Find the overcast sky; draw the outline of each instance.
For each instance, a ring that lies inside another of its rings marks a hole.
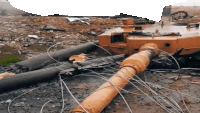
[[[174,6],[181,6],[179,5],[184,6],[195,6],[193,5],[198,6],[200,6],[200,0],[186,0],[188,1],[177,3],[179,4],[174,4]]]
[[[7,0],[0,0],[0,2],[7,2]]]
[[[193,5],[197,6],[200,6],[200,0],[185,0],[185,2],[177,3],[172,4],[172,6],[195,6]],[[0,0],[0,2],[8,2],[10,1],[4,0]]]

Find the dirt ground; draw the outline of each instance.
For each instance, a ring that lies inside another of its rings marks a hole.
[[[51,100],[43,109],[43,113],[57,113],[61,111],[62,105],[61,88],[59,78],[55,78],[55,79],[48,82],[38,84],[33,86],[27,87],[12,91],[4,93],[0,95],[0,113],[7,113],[8,103],[13,99],[16,98],[12,103],[10,106],[10,113],[38,113],[41,109],[44,104],[50,100]],[[144,81],[153,84],[157,87],[152,89],[160,93],[164,96],[167,96],[172,98],[178,103],[185,113],[187,113],[186,107],[183,105],[183,99],[191,113],[196,113],[200,112],[200,108],[199,107],[200,103],[200,99],[195,99],[200,97],[200,84],[191,84],[195,81],[200,81],[200,77],[191,77],[191,75],[181,74],[182,77],[190,76],[187,78],[183,78],[178,80],[174,80],[173,77],[178,77],[179,73],[170,73],[152,72],[146,71],[138,76]],[[96,75],[92,73],[87,73],[86,75],[78,74],[72,77],[63,77],[64,80],[72,93],[76,98],[80,102],[84,100],[87,96],[96,90],[99,86],[105,82],[105,81],[100,78]],[[152,100],[145,95],[141,93],[138,89],[130,84],[129,84],[124,88],[126,91],[120,91],[124,97],[129,105],[131,109],[134,113],[164,113],[167,112],[163,109]],[[118,95],[101,113],[130,113],[123,99]],[[78,104],[74,100],[70,95],[66,89],[64,89],[64,103],[65,101],[64,113],[67,113],[74,108]],[[104,77],[109,78],[117,71],[110,67],[105,67],[111,71],[101,70],[95,70],[96,72],[101,73],[105,73],[107,74],[102,74]],[[150,96],[152,96],[148,89],[144,88],[140,84],[133,80],[131,82],[134,84]],[[191,95],[189,96],[182,94],[180,96],[179,92]],[[15,98],[23,93],[25,95]],[[118,66],[114,66],[114,68],[118,69]],[[193,99],[191,96],[197,97]],[[160,86],[165,87],[163,88],[159,88]],[[171,108],[166,105],[170,110]],[[164,88],[168,88],[172,90],[170,90]],[[125,92],[129,91],[129,93]]]
[[[92,41],[97,40],[97,35],[101,34],[102,33],[107,29],[109,29],[115,26],[115,25],[119,25],[122,21],[115,19],[92,18],[88,21],[91,25],[87,25],[80,22],[70,22],[64,17],[44,17],[36,16],[38,17],[28,16],[0,16],[0,39],[1,43],[5,44],[12,47],[17,51],[21,51],[21,53],[31,54],[37,52],[45,51],[47,49],[43,50],[39,50],[34,46],[45,46],[43,47],[49,46],[55,44],[59,42],[63,42],[62,43],[58,49],[63,48],[69,47],[73,45],[78,45],[82,41]],[[41,28],[46,25],[51,25],[57,28],[58,29],[63,29],[67,31],[65,32],[53,31],[44,31],[38,30]],[[40,40],[33,40],[27,41],[23,40],[29,35],[36,35],[42,39]]]
[[[13,54],[20,58],[26,59],[45,53],[48,48],[57,43],[62,43],[50,51],[55,51],[63,48],[67,48],[88,41],[93,41],[97,40],[97,36],[109,29],[121,24],[121,19],[115,19],[91,17],[88,21],[89,25],[79,22],[70,22],[64,17],[51,17],[29,16],[0,16],[0,59],[8,55]],[[43,107],[43,113],[59,113],[62,107],[61,85],[58,77],[50,81],[23,88],[0,94],[0,113],[8,113],[8,105],[9,107],[10,113],[38,113]],[[147,83],[153,84],[152,89],[163,96],[168,96],[175,100],[183,110],[184,113],[188,112],[184,104],[185,103],[191,113],[200,113],[200,83],[200,76],[192,76],[192,74],[185,71],[181,72],[182,79],[175,80],[179,75],[179,73],[151,71],[150,73],[148,70],[138,76]],[[166,111],[147,96],[153,97],[150,91],[134,80],[130,81],[138,87],[129,84],[123,89],[127,90],[121,92],[131,109],[134,113],[165,113]],[[67,77],[63,76],[63,78],[72,93],[76,98],[80,102],[97,89],[100,85],[106,82],[92,73],[87,73],[89,76],[78,74],[72,77]],[[114,99],[101,113],[130,113],[129,109],[119,94]],[[64,113],[69,113],[77,104],[66,89],[64,89],[64,103],[65,101]],[[108,71],[104,69],[94,70],[99,73],[104,73],[103,76],[109,78],[116,73],[119,66],[110,67],[105,67]],[[49,24],[57,28],[66,30],[66,32],[52,31],[40,31],[39,28]],[[42,38],[39,40],[24,40],[29,35],[36,35]],[[165,105],[163,101],[159,101],[170,110],[172,109],[169,105]],[[0,72],[4,72],[7,67],[0,67]],[[137,87],[147,94],[147,95],[140,92]],[[11,105],[8,104],[12,101]],[[182,94],[178,93],[182,91]],[[156,98],[155,94],[153,98]]]

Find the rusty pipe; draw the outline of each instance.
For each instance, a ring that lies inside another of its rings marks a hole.
[[[89,113],[100,113],[112,100],[118,93],[129,81],[135,74],[138,74],[144,71],[150,62],[150,59],[159,54],[157,46],[155,44],[149,43],[151,44],[146,44],[140,48],[140,52],[135,54],[134,54],[123,61],[120,65],[121,69],[105,83],[98,88],[101,90],[97,90],[94,92],[81,103],[82,106]],[[81,107],[81,106],[77,106],[70,112],[73,113],[85,113],[85,112]],[[114,87],[117,86],[119,87]]]

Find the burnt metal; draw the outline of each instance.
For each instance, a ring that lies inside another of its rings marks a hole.
[[[154,37],[167,36],[180,36],[182,35],[178,32],[169,32],[161,33],[157,34],[153,32],[138,32],[132,31],[134,32],[129,33],[129,35],[138,36],[146,36],[151,37],[153,34]]]
[[[141,26],[137,26],[139,27],[135,27],[135,30],[143,30]]]
[[[181,56],[180,55],[180,54],[184,49],[185,48],[181,48],[181,49],[177,51],[177,52],[172,55],[175,57]]]
[[[87,52],[95,48],[96,46],[94,45],[99,43],[97,42],[89,42],[84,44],[83,44],[70,48],[64,49],[54,52],[50,52],[49,55],[47,54],[42,55],[37,57],[35,57],[31,59],[26,60],[16,63],[15,66],[23,71],[23,72],[30,71],[34,70],[39,69],[51,63],[56,62],[51,58],[53,58],[59,61],[68,60],[68,59],[70,56],[79,54]]]
[[[61,75],[68,73],[74,72],[81,71],[84,69],[91,68],[96,66],[98,68],[101,64],[101,66],[108,65],[113,62],[121,60],[125,58],[125,55],[118,55],[114,56],[111,56],[103,58],[99,58],[91,60],[84,62],[73,64],[68,63],[60,66],[49,68],[38,70],[17,74],[13,76],[6,77],[0,80],[0,93],[14,89],[16,89],[22,87],[31,85],[50,80],[54,78],[60,74]]]
[[[116,65],[116,62],[114,61],[119,61],[124,59],[125,57],[125,55],[123,54],[119,55],[118,55],[106,57],[97,58],[92,60],[90,60],[83,62],[78,62],[74,64],[76,67],[72,69],[70,69],[64,70],[59,73],[61,75],[74,75],[72,74],[76,71],[85,71],[87,69],[91,69],[95,68],[96,69],[101,68],[105,66],[112,65]]]
[[[147,20],[137,20],[133,23],[136,25],[147,24],[155,24],[155,21]]]
[[[199,28],[199,23],[191,23],[187,24],[187,27],[190,28]]]
[[[24,86],[28,86],[34,84],[52,79],[57,76],[60,71],[63,70],[71,68],[71,66],[69,65],[63,65],[61,66],[50,68],[40,70],[32,71],[24,73],[13,75],[15,76],[6,77],[1,80],[0,81],[0,93],[14,89],[19,88]]]
[[[180,55],[180,53],[185,49],[183,48],[177,51],[177,52],[173,54],[173,56],[177,61],[181,68],[189,68],[187,67],[194,68],[198,68],[200,65],[199,60],[200,62],[200,51],[197,51],[191,54],[184,55]],[[153,69],[157,69],[155,68],[162,69],[177,69],[177,65],[174,60],[174,59],[169,56],[166,56],[166,58],[162,58],[162,59],[158,57],[154,58],[151,62],[148,68]]]
[[[170,16],[171,14],[171,7],[164,7],[163,9],[162,16]]]
[[[179,23],[174,23],[176,22],[172,23],[171,24],[171,25],[176,26],[186,26],[190,23],[189,22]]]
[[[125,59],[125,55],[123,53],[122,55],[118,55],[106,57],[103,57],[92,60],[84,61],[86,62],[82,62],[76,63],[80,66],[83,66],[88,65],[92,63],[99,64],[97,63],[108,62],[106,63],[118,61],[123,59],[124,57]]]
[[[125,18],[130,17],[135,19],[139,19],[140,17],[129,15],[121,13],[119,14],[121,15],[116,15],[110,18],[115,18],[113,19],[118,18]]]

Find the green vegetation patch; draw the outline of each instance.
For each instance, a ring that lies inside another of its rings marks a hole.
[[[24,60],[23,58],[17,55],[7,54],[8,55],[4,55],[0,57],[0,65],[5,66],[7,66],[11,64],[12,63],[14,63]]]

